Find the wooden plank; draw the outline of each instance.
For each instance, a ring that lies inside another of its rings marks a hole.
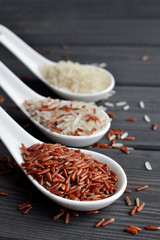
[[[109,1],[111,0],[92,0],[84,1],[86,0],[76,1],[68,0],[67,2],[64,0],[59,1],[51,0],[53,1],[47,0],[45,2],[42,0],[28,0],[27,2],[24,0],[10,0],[4,1],[6,0],[0,0],[0,3],[3,4],[3,8],[0,9],[0,17],[6,21],[11,19],[13,14],[15,20],[20,20],[24,18],[24,14],[27,21],[32,20],[46,18],[55,16],[62,17],[66,16],[68,18],[84,18],[88,19],[92,18],[96,19],[113,18],[121,18],[125,19],[130,18],[159,18],[159,11],[160,9],[158,0],[152,0],[152,2],[149,0],[142,1],[144,0],[135,1],[129,0],[120,0],[122,1],[115,0]]]
[[[45,197],[33,187],[28,179],[22,174],[19,182],[15,182],[15,173],[5,175],[1,175],[0,190],[9,193],[9,197],[0,197],[0,203],[1,239],[25,239],[41,239],[53,239],[53,234],[55,240],[67,238],[70,239],[106,239],[106,235],[108,239],[133,239],[133,236],[125,232],[124,229],[130,225],[135,225],[142,228],[142,232],[139,232],[135,239],[152,239],[159,240],[159,233],[155,231],[148,231],[143,228],[147,225],[159,225],[160,218],[159,205],[160,198],[159,179],[159,173],[158,169],[160,168],[159,155],[159,151],[134,151],[129,155],[125,155],[122,153],[115,150],[111,151],[104,149],[92,149],[94,150],[107,155],[117,161],[124,169],[127,175],[128,181],[128,187],[133,192],[129,194],[124,193],[123,196],[111,205],[99,211],[98,215],[85,216],[84,213],[79,213],[79,217],[75,217],[71,216],[69,224],[65,226],[63,217],[54,222],[51,218],[59,211],[60,207],[49,200]],[[135,203],[136,197],[139,197],[141,202],[145,201],[146,205],[141,213],[137,213],[134,217],[130,215],[130,212]],[[17,211],[17,205],[26,201],[31,201],[33,208],[27,215],[23,216],[20,211]],[[93,228],[94,224],[103,217],[107,219],[113,217],[116,219],[114,223],[105,227]],[[2,143],[0,143],[1,157],[9,154],[7,150]],[[152,171],[147,171],[144,166],[145,160],[149,160],[153,169]],[[144,184],[149,184],[149,188],[138,193],[135,189],[139,186],[146,185]],[[132,203],[130,207],[125,204],[125,196],[129,196]],[[32,191],[32,196],[27,193]]]
[[[107,100],[103,102],[99,102],[98,105],[105,106],[105,102],[110,102],[115,104],[115,107],[108,107],[106,111],[114,113],[116,116],[113,120],[111,124],[111,129],[115,128],[120,129],[122,128],[124,131],[128,132],[129,136],[135,137],[134,141],[117,140],[117,142],[120,142],[127,146],[132,147],[136,149],[144,149],[148,150],[151,149],[156,150],[160,150],[160,146],[159,144],[160,138],[159,134],[160,124],[159,111],[160,113],[160,95],[159,97],[160,88],[148,87],[142,87],[144,88],[136,87],[115,87],[116,94]],[[1,94],[5,97],[5,101],[1,104],[16,121],[28,131],[36,137],[43,141],[50,140],[45,138],[42,134],[40,134],[36,127],[33,126],[28,119],[23,120],[23,114],[17,109],[13,109],[9,107],[14,104],[5,93],[1,90],[0,94]],[[51,96],[54,100],[56,97],[51,91],[40,82],[37,90],[37,86],[36,82],[28,81],[28,86],[37,91],[42,95]],[[116,103],[120,101],[127,101],[130,107],[130,109],[126,111],[123,110],[123,107],[116,107]],[[139,106],[139,100],[143,100],[145,104],[145,109],[141,109]],[[151,120],[150,123],[144,121],[144,114],[148,114]],[[158,123],[158,128],[156,132],[152,130],[152,123]],[[110,143],[105,135],[99,142]],[[138,120],[135,122],[129,122],[125,120],[128,118],[135,118]]]
[[[55,46],[52,44],[46,44],[42,46],[38,44],[39,39],[38,35],[36,38],[37,44],[30,46],[36,47],[39,52],[44,56],[49,59],[56,62],[63,59],[63,55],[67,55],[69,59],[73,61],[77,61],[81,63],[100,63],[104,62],[107,63],[107,69],[112,72],[115,77],[116,85],[139,86],[147,85],[148,86],[160,86],[159,75],[159,66],[160,58],[159,54],[160,48],[158,47],[139,47],[131,46],[133,47],[125,46],[87,46],[80,46],[68,45],[68,48],[65,50],[61,49],[59,43]],[[0,52],[1,60],[15,73],[22,77],[26,76],[30,76],[31,78],[36,79],[34,75],[30,73],[30,71],[6,49],[2,46],[0,46]],[[148,61],[143,61],[141,57],[148,55]],[[23,34],[23,39],[26,40],[26,38]]]
[[[159,45],[160,39],[160,31],[159,27],[160,23],[160,20],[140,19],[141,20],[133,19],[128,19],[126,22],[126,19],[94,19],[90,20],[86,19],[78,19],[58,18],[54,17],[50,19],[43,19],[40,21],[28,21],[24,20],[19,22],[12,20],[8,21],[4,21],[2,19],[1,23],[5,25],[21,37],[25,34],[21,32],[26,28],[25,35],[25,40],[31,44],[37,44],[37,38],[39,39],[38,43],[42,44],[46,43],[51,44],[57,44],[64,43],[70,44],[103,45],[105,44],[110,45]]]

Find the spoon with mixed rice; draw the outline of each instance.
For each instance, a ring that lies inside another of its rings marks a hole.
[[[27,117],[37,126],[42,133],[46,135],[50,139],[65,145],[70,146],[78,147],[87,146],[96,142],[102,138],[106,133],[110,127],[110,120],[107,114],[101,108],[96,106],[94,103],[90,103],[75,101],[71,101],[47,98],[42,96],[35,92],[27,86],[15,75],[0,61],[0,84],[3,89],[10,97]]]

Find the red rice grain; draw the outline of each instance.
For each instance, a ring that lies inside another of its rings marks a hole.
[[[8,196],[8,193],[2,192],[0,192],[0,195],[3,196]]]
[[[130,233],[133,234],[137,234],[139,232],[137,230],[129,227],[128,227],[124,229],[126,230],[125,231]]]
[[[65,212],[59,212],[59,213],[54,216],[53,216],[52,220],[56,220],[61,217],[64,213]]]
[[[134,206],[132,209],[130,214],[133,216],[134,216],[137,210],[137,206]]]
[[[69,213],[73,216],[78,217],[80,215],[78,213],[73,210],[69,210]]]
[[[4,99],[5,100],[3,96],[1,94],[0,97],[0,103],[3,103]]]
[[[59,47],[62,49],[67,49],[69,47],[67,45],[63,44]]]
[[[142,229],[136,226],[131,225],[131,226],[128,227],[134,229],[138,231],[142,231]]]
[[[124,153],[128,154],[129,152],[128,147],[124,146],[120,147],[120,148]]]
[[[129,189],[125,189],[125,191],[123,192],[127,193],[131,193],[131,190]]]
[[[148,185],[146,185],[136,188],[136,191],[140,191],[145,189],[148,188]]]
[[[145,229],[150,230],[160,230],[160,226],[149,225],[145,227]]]
[[[147,61],[149,58],[150,57],[146,55],[142,57],[142,61]]]
[[[97,222],[94,226],[96,229],[98,227],[104,222],[105,218],[102,218],[101,220]]]
[[[124,140],[135,140],[135,137],[130,136],[126,136],[128,137],[124,138]]]
[[[21,213],[24,215],[28,213],[32,208],[32,206],[31,206],[27,208]]]
[[[69,220],[69,213],[66,213],[65,218],[65,224],[68,224]]]
[[[142,211],[145,205],[145,202],[142,202],[137,208],[137,212],[138,212]]]
[[[65,54],[61,57],[63,57],[63,59],[67,60],[68,59],[68,55]]]
[[[130,118],[126,119],[127,121],[136,122],[136,119],[134,118]]]
[[[59,144],[48,144],[45,143],[41,144],[36,144],[28,148],[27,148],[22,144],[21,150],[22,152],[22,156],[25,162],[22,163],[22,167],[26,172],[26,174],[30,175],[49,191],[52,193],[64,198],[66,198],[78,201],[90,201],[103,199],[113,195],[117,188],[118,179],[116,175],[113,171],[110,171],[108,165],[97,161],[98,160],[93,159],[91,155],[85,154],[78,150],[71,149],[66,147]]]
[[[90,210],[92,211],[87,211],[86,210],[85,215],[91,215],[96,214],[100,211],[96,210]]]
[[[157,130],[157,124],[155,122],[152,126],[152,130]]]
[[[115,118],[115,114],[114,114],[110,112],[107,113],[110,118]]]
[[[108,225],[115,221],[115,219],[113,218],[111,218],[107,220],[102,223],[101,226],[103,227]]]

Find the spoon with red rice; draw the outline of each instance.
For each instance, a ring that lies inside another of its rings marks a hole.
[[[126,188],[127,182],[126,174],[125,173],[119,164],[112,159],[104,155],[91,151],[79,149],[67,148],[58,144],[49,144],[43,143],[29,134],[22,128],[0,107],[0,127],[1,139],[18,164],[32,183],[46,196],[58,204],[64,207],[75,210],[88,211],[103,208],[111,204],[121,196]],[[79,156],[81,156],[81,167],[79,162],[78,166],[77,166],[79,173],[77,171],[75,178],[80,180],[76,182],[73,178],[73,165],[75,166],[79,160]],[[95,176],[97,169],[101,174],[101,181],[97,181]],[[94,198],[91,200],[90,196],[96,195],[99,191],[99,198]],[[87,177],[83,173],[83,176],[81,175],[82,171],[86,171],[87,168],[91,169],[87,172]],[[74,201],[73,194],[77,197]],[[67,184],[71,184],[67,190]],[[83,167],[86,162],[88,166]],[[44,148],[49,150],[44,152]],[[90,185],[88,181],[93,181]],[[108,179],[105,177],[108,173]],[[63,192],[58,195],[59,191]],[[106,196],[109,192],[111,195]],[[83,180],[87,178],[87,182]],[[97,187],[95,191],[95,183]],[[85,184],[86,188],[82,188]],[[105,193],[101,193],[103,189]],[[60,165],[57,164],[60,160]],[[44,155],[48,153],[48,156]],[[86,184],[89,184],[87,188]],[[76,193],[74,192],[76,187]],[[87,199],[83,198],[87,196]],[[77,185],[72,186],[73,184]]]

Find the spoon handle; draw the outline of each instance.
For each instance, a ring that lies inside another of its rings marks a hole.
[[[46,64],[46,61],[51,62],[38,53],[28,45],[15,34],[3,25],[0,25],[0,42],[7,48],[23,62],[33,73],[39,77],[40,75],[38,67],[41,65]]]
[[[20,166],[22,159],[20,151],[20,147],[21,143],[23,143],[28,147],[35,143],[38,143],[38,140],[33,137],[28,133],[21,127],[4,111],[2,107],[0,107],[0,137],[3,142],[15,159]]]
[[[42,98],[42,96],[35,92],[27,86],[14,74],[1,62],[0,63],[0,85],[4,91],[8,94],[13,101],[21,108],[22,103],[27,99],[40,98]]]

